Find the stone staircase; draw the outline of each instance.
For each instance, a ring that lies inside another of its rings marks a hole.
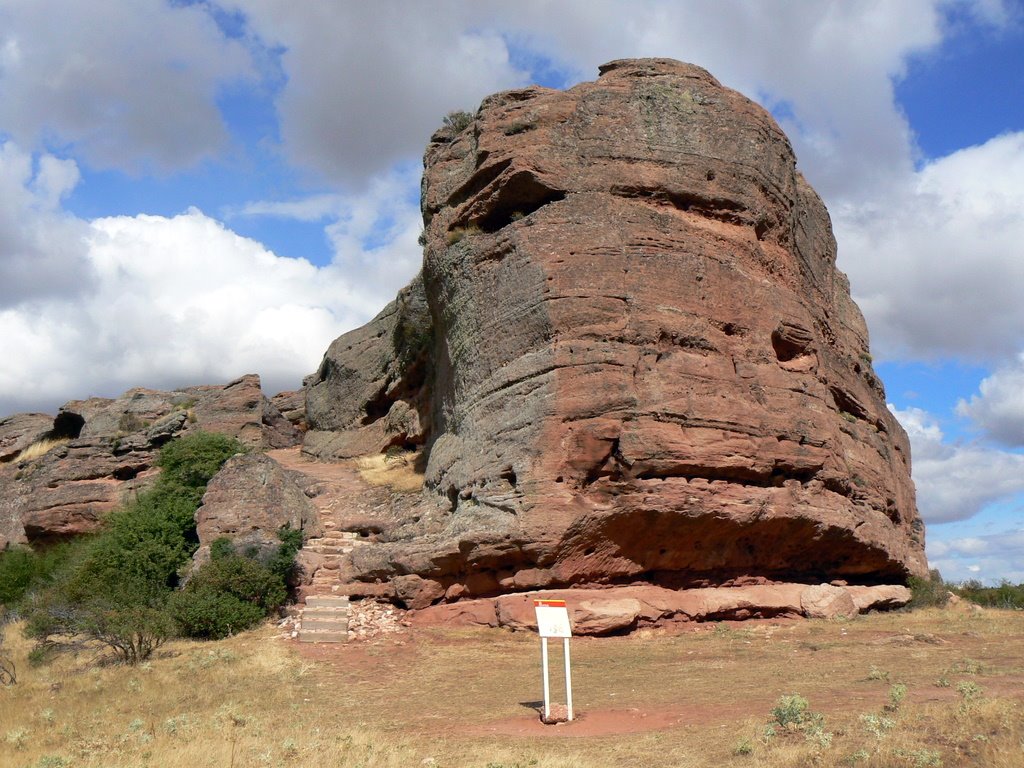
[[[338,573],[341,560],[360,543],[358,534],[326,527],[330,521],[325,521],[325,532],[322,536],[306,541],[304,548],[322,557],[322,563],[313,576],[311,583],[302,589],[304,601],[299,614],[299,641],[314,643],[343,642],[348,641],[349,600],[347,596],[333,594],[339,587]]]
[[[348,638],[349,616],[349,600],[348,596],[328,595],[311,595],[306,598],[300,617],[299,641],[307,643],[325,643],[346,642]]]

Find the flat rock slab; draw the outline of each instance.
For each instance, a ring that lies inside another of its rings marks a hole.
[[[533,603],[534,599],[562,599],[566,602],[574,635],[604,635],[625,632],[639,627],[678,622],[780,617],[832,618],[848,617],[875,609],[889,609],[907,604],[911,596],[909,588],[893,585],[847,587],[788,583],[733,587],[674,590],[653,586],[628,586],[599,589],[546,590],[432,606],[409,614],[412,625],[481,626],[503,627],[514,630],[537,631]]]

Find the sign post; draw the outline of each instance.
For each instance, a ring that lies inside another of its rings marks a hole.
[[[544,708],[543,719],[546,723],[551,721],[548,643],[548,638],[563,638],[563,648],[567,705],[567,721],[574,720],[571,680],[569,641],[571,634],[568,611],[564,600],[553,600],[535,599],[534,604],[539,632],[542,642],[541,650],[542,662]]]

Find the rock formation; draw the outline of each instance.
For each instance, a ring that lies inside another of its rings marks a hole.
[[[645,582],[665,587],[718,585],[746,577],[814,583],[842,579],[854,584],[901,583],[926,571],[923,527],[915,507],[907,436],[885,406],[883,388],[873,372],[865,324],[835,263],[836,247],[825,206],[799,173],[789,141],[767,112],[696,66],[660,59],[614,61],[602,67],[600,78],[563,92],[532,86],[485,98],[467,129],[436,131],[426,151],[422,195],[425,244],[423,273],[371,323],[336,340],[308,384],[306,453],[326,460],[396,449],[423,450],[426,463],[423,501],[416,513],[379,542],[353,552],[349,591],[389,584],[395,598],[410,605],[548,587]]]
[[[156,470],[153,465],[159,447],[175,436],[196,430],[225,433],[259,449],[295,445],[302,435],[261,392],[259,376],[249,375],[223,386],[198,386],[167,392],[133,388],[117,399],[97,398],[68,402],[54,418],[40,414],[24,414],[0,420],[0,551],[10,543],[44,543],[96,530],[105,514],[122,502],[126,495],[146,485]],[[35,457],[30,446],[41,445],[45,452]]]

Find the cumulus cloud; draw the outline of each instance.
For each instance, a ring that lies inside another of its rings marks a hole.
[[[1001,367],[990,376],[983,379],[979,386],[979,393],[968,400],[960,399],[956,409],[958,415],[969,418],[988,436],[1005,445],[1016,447],[1024,446],[1024,355],[1018,355],[1015,360]]]
[[[242,43],[225,37],[204,5],[142,0],[126,3],[113,0],[50,0],[46,2],[7,2],[0,4],[0,128],[24,147],[71,144],[82,158],[94,166],[134,171],[149,168],[169,170],[192,164],[222,148],[228,136],[215,100],[221,87],[256,75],[250,54]]]
[[[133,385],[164,387],[229,380],[249,371],[261,374],[269,391],[300,386],[302,376],[314,370],[329,342],[343,330],[366,320],[379,309],[385,298],[380,288],[370,288],[337,266],[318,268],[303,260],[278,257],[257,242],[240,236],[195,208],[175,217],[136,215],[81,221],[48,205],[74,177],[70,167],[50,156],[42,156],[33,175],[30,157],[7,144],[0,155],[13,161],[0,165],[0,178],[14,195],[0,197],[0,207],[21,199],[20,226],[30,233],[43,230],[56,219],[65,226],[48,232],[57,241],[50,252],[63,255],[54,268],[58,273],[62,264],[79,265],[88,279],[63,292],[41,291],[0,308],[0,413],[36,409],[50,410],[71,397],[116,394]],[[0,264],[6,275],[14,269],[5,253]]]
[[[874,345],[885,356],[990,360],[1017,353],[1024,337],[1024,261],[1020,260],[1020,243],[1024,241],[1024,132],[1009,133],[927,164],[902,185],[880,190],[877,201],[833,206],[832,211],[840,248],[840,265],[849,273],[855,296],[871,326]]]
[[[917,492],[918,507],[925,522],[933,524],[963,520],[973,517],[989,504],[1006,499],[1024,490],[1024,455],[1000,450],[975,443],[946,443],[940,426],[932,415],[919,408],[897,409],[889,406],[907,432],[912,444],[912,470]]]
[[[75,162],[46,155],[34,163],[33,156],[9,141],[0,143],[0,308],[42,297],[66,295],[78,290],[91,279],[89,267],[77,243],[86,231],[83,224],[60,210],[61,199],[73,189],[79,177]]]
[[[1024,583],[1024,528],[1016,528],[993,534],[956,538],[945,541],[928,542],[928,556],[930,564],[940,570],[946,580],[959,582],[969,579],[976,579],[990,582],[1005,579],[1013,583]]]
[[[476,23],[487,17],[488,9],[476,3],[403,3],[387,0],[372,3],[306,4],[299,7],[270,0],[241,0],[233,5],[245,11],[254,31],[270,47],[279,47],[287,80],[277,101],[285,152],[294,162],[315,169],[334,181],[363,181],[401,159],[420,156],[427,139],[448,111],[474,108],[486,94],[527,82],[527,74],[511,63],[507,44],[500,34]]]

